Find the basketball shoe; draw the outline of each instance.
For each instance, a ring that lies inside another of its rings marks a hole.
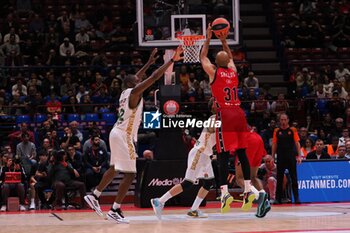
[[[247,211],[252,207],[254,199],[255,199],[255,194],[252,192],[246,192],[245,194],[244,192],[243,199],[243,203],[241,208],[242,210]]]
[[[159,198],[154,198],[156,199],[151,199],[151,204],[153,208],[155,214],[160,221],[161,219],[162,211],[164,207],[164,206],[159,200]]]
[[[110,210],[107,214],[107,218],[108,220],[117,222],[119,224],[129,224],[129,220],[126,219],[123,214],[120,208],[119,208],[115,210],[114,209],[110,209]]]
[[[91,209],[93,209],[96,213],[97,214],[102,217],[103,215],[103,213],[99,204],[99,198],[97,198],[97,196],[93,194],[88,195],[84,196],[84,199],[88,205],[89,205]]]
[[[230,205],[233,201],[233,197],[228,193],[227,193],[223,195],[221,199],[221,213],[225,213],[229,212],[230,208]]]
[[[263,218],[271,209],[271,207],[270,202],[269,202],[267,193],[259,193],[258,206],[257,210],[256,217],[261,218]]]
[[[188,216],[196,218],[206,218],[209,216],[201,211],[201,210],[198,209],[194,211],[190,210],[187,214]]]

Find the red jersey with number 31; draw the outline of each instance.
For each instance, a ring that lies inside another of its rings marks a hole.
[[[219,107],[231,106],[236,105],[234,106],[240,105],[240,101],[238,97],[238,88],[239,82],[237,74],[232,68],[226,68],[218,67],[215,73],[214,80],[211,85],[212,93],[212,94],[215,99],[217,104],[219,104]]]

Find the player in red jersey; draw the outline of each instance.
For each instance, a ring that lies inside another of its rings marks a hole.
[[[220,38],[223,47],[223,51],[218,52],[215,60],[216,66],[212,64],[207,56],[212,33],[211,25],[209,23],[207,30],[207,37],[202,49],[200,56],[201,63],[204,71],[208,74],[210,81],[213,96],[215,99],[217,107],[217,120],[221,120],[221,128],[216,128],[216,141],[220,171],[221,199],[221,213],[228,212],[233,199],[229,193],[227,185],[228,167],[228,160],[231,152],[236,152],[242,165],[244,180],[244,199],[242,209],[248,209],[257,194],[251,193],[250,176],[250,169],[249,162],[246,155],[246,150],[247,144],[245,137],[248,132],[247,124],[244,112],[240,107],[240,101],[238,97],[238,79],[237,70],[233,61],[231,52],[226,40],[227,35],[221,35]]]
[[[258,134],[252,129],[250,133],[248,133],[246,138],[248,145],[246,152],[250,165],[251,172],[250,177],[253,185],[251,188],[253,191],[258,193],[259,195],[255,198],[259,204],[257,210],[256,217],[261,218],[265,216],[269,212],[271,208],[267,193],[264,190],[260,180],[257,175],[260,166],[264,156],[267,154],[264,147],[264,143],[260,135]],[[236,181],[240,187],[244,187],[242,169],[239,161],[237,159],[235,168],[236,174]]]

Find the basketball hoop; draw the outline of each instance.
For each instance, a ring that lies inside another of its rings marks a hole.
[[[201,35],[188,35],[184,36],[178,36],[177,39],[179,39],[183,48],[184,52],[184,63],[199,63],[200,61],[200,54],[201,48],[205,40],[205,36]]]

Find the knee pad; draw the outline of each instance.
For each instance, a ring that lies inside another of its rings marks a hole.
[[[184,180],[181,184],[183,190],[185,190],[193,185],[193,182],[186,180]]]
[[[214,183],[214,179],[204,179],[203,182],[203,186],[202,186],[205,190],[209,191],[211,187],[212,187]]]

